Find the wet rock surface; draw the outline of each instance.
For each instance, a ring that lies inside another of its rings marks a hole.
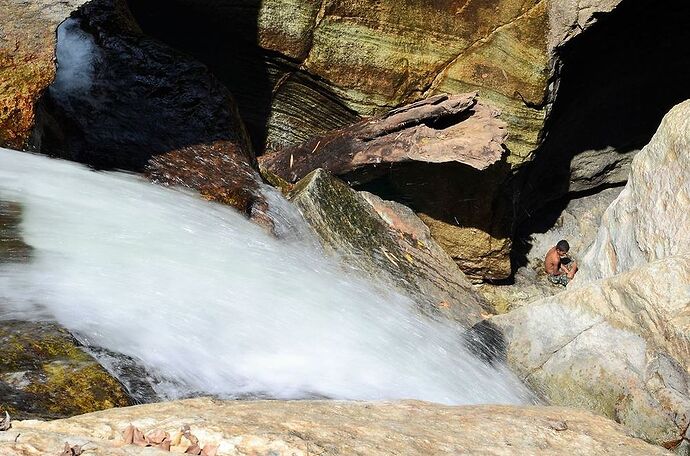
[[[115,407],[131,405],[132,401],[120,383],[107,372],[89,355],[83,351],[69,333],[54,323],[4,320],[0,322],[0,408],[15,418],[60,418]]]
[[[653,263],[626,273],[530,303],[505,315],[495,317],[490,320],[503,329],[507,342],[507,360],[520,377],[552,404],[580,407],[597,412],[623,423],[639,437],[670,448],[685,444],[690,414],[690,376],[688,372],[689,352],[687,304],[690,299],[690,260],[686,257],[673,257]]]
[[[0,90],[0,147],[19,149],[27,146],[35,120],[34,105],[55,76],[54,55],[57,26],[73,11],[85,1],[83,0],[56,1],[50,0],[41,0],[26,2],[11,0],[1,0],[0,5]]]
[[[309,224],[320,237],[324,246],[338,255],[349,265],[372,277],[381,277],[385,283],[393,283],[425,305],[422,310],[430,314],[442,314],[462,323],[465,328],[479,321],[482,313],[488,311],[489,305],[472,288],[471,284],[453,261],[431,237],[428,229],[411,210],[397,203],[382,200],[374,195],[363,192],[356,192],[341,181],[332,177],[322,170],[317,170],[298,183],[290,195],[290,199],[300,210]]]
[[[231,95],[205,66],[184,54],[142,34],[123,0],[96,0],[80,8],[71,22],[64,24],[60,34],[65,42],[65,49],[58,48],[58,69],[57,79],[40,103],[36,143],[42,152],[81,162],[103,169],[122,169],[146,173],[159,183],[190,187],[208,198],[232,205],[248,214],[254,201],[262,199],[258,195],[253,153]],[[74,57],[75,49],[83,53]]]
[[[456,407],[409,401],[388,403],[304,401],[228,402],[205,399],[183,401],[118,409],[53,422],[15,421],[12,431],[0,433],[0,450],[9,456],[25,456],[38,453],[57,453],[67,440],[71,445],[88,444],[97,454],[124,455],[165,454],[155,450],[124,444],[122,433],[131,423],[149,436],[151,431],[168,432],[171,437],[181,434],[180,429],[186,426],[202,445],[217,445],[217,456],[256,454],[290,455],[327,454],[383,455],[474,454],[537,454],[542,455],[575,454],[667,455],[672,453],[629,436],[621,426],[607,419],[579,410],[551,407],[469,406]],[[173,439],[171,451],[181,453],[189,446],[189,440],[181,437],[177,443]]]

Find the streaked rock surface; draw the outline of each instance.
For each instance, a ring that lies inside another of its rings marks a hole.
[[[604,215],[595,243],[584,257],[582,271],[573,285],[583,284],[587,281],[611,276],[665,257],[690,253],[690,101],[686,101],[673,108],[666,116],[652,140],[634,159],[628,184],[615,202],[609,207]]]
[[[188,425],[201,444],[218,444],[218,456],[268,454],[286,456],[316,454],[391,455],[491,454],[496,455],[531,454],[543,455],[584,454],[666,455],[670,452],[629,436],[622,427],[607,419],[579,410],[545,407],[473,406],[453,407],[413,401],[389,403],[318,401],[285,402],[281,401],[251,402],[196,399],[119,409],[51,422],[15,422],[11,430],[0,434],[0,450],[6,456],[25,456],[37,454],[58,454],[66,443],[84,445],[91,453],[118,456],[166,454],[153,449],[122,445],[122,432],[130,423],[147,433],[156,429],[168,432],[174,438],[182,426]],[[170,449],[176,453],[183,453],[190,443],[183,438]]]
[[[298,183],[290,195],[290,200],[297,205],[308,223],[319,236],[325,248],[337,254],[349,265],[374,278],[380,278],[386,283],[393,283],[425,305],[423,312],[446,315],[467,327],[479,321],[490,308],[487,302],[473,289],[471,284],[455,263],[432,238],[427,227],[410,209],[397,203],[386,201],[365,192],[355,192],[344,183],[321,170],[317,170]]]

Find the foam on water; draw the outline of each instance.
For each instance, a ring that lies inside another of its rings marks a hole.
[[[152,185],[135,176],[115,173],[97,173],[71,163],[0,149],[0,199],[20,203],[24,211],[20,228],[25,242],[34,248],[32,262],[0,265],[0,316],[35,318],[41,308],[87,343],[130,356],[175,387],[171,390],[159,385],[159,392],[169,398],[201,393],[235,396],[258,394],[279,398],[297,398],[317,395],[346,399],[380,399],[413,398],[446,403],[520,403],[530,400],[525,388],[503,367],[492,369],[465,351],[459,329],[452,324],[419,316],[412,301],[387,289],[386,284],[373,285],[329,259],[311,241],[297,238],[275,239],[231,209],[200,200],[193,195]],[[287,203],[272,195],[273,203],[296,231],[305,229]]]

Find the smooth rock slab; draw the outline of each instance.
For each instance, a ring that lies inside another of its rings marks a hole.
[[[473,290],[472,285],[445,251],[432,239],[429,230],[411,210],[397,203],[386,201],[365,192],[355,192],[344,183],[321,170],[317,170],[300,181],[290,195],[291,201],[297,205],[308,223],[319,236],[324,247],[340,256],[345,263],[372,277],[383,279],[384,283],[394,283],[406,294],[425,304],[423,311],[444,314],[467,327],[482,319],[482,313],[489,311],[488,303]]]
[[[670,256],[690,253],[690,100],[677,105],[668,113],[651,141],[633,160],[629,181],[621,194],[605,212],[595,243],[586,255],[580,272],[573,285],[583,284],[590,280],[607,277],[626,271],[643,264]]]
[[[155,450],[122,445],[122,431],[131,423],[146,433],[155,429],[161,429],[173,435],[186,424],[202,444],[217,444],[219,456],[242,455],[278,455],[303,456],[316,454],[377,455],[448,455],[471,454],[512,455],[518,454],[545,455],[577,454],[582,455],[662,455],[670,452],[629,436],[621,426],[611,421],[584,411],[563,408],[492,406],[444,406],[421,402],[374,403],[325,401],[270,401],[244,402],[196,399],[111,410],[53,422],[16,422],[11,430],[0,434],[0,453],[9,456],[25,456],[37,454],[58,454],[66,441],[72,444],[87,444],[90,453],[115,456],[166,454]],[[171,451],[181,453],[187,448],[184,440]]]
[[[687,430],[690,423],[690,337],[690,256],[677,256],[658,261],[622,274],[531,303],[509,313],[490,319],[502,329],[507,343],[507,361],[518,375],[552,404],[586,408],[614,419],[626,425],[637,436],[670,448],[680,445],[689,437]]]

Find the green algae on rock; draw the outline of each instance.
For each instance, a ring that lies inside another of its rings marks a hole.
[[[0,408],[7,411],[15,418],[60,418],[115,407],[131,405],[131,400],[121,384],[106,371],[89,355],[79,348],[78,344],[68,332],[52,322],[0,321]]]
[[[428,229],[411,210],[397,203],[386,201],[365,192],[357,192],[348,187],[345,183],[329,175],[324,170],[316,170],[300,181],[290,193],[290,199],[300,210],[308,223],[319,236],[325,248],[335,252],[349,265],[373,277],[378,277],[395,284],[407,294],[417,298],[422,305],[422,311],[433,314],[441,314],[457,321],[467,327],[479,321],[489,309],[488,303],[477,294],[468,280],[448,255],[433,240]]]

